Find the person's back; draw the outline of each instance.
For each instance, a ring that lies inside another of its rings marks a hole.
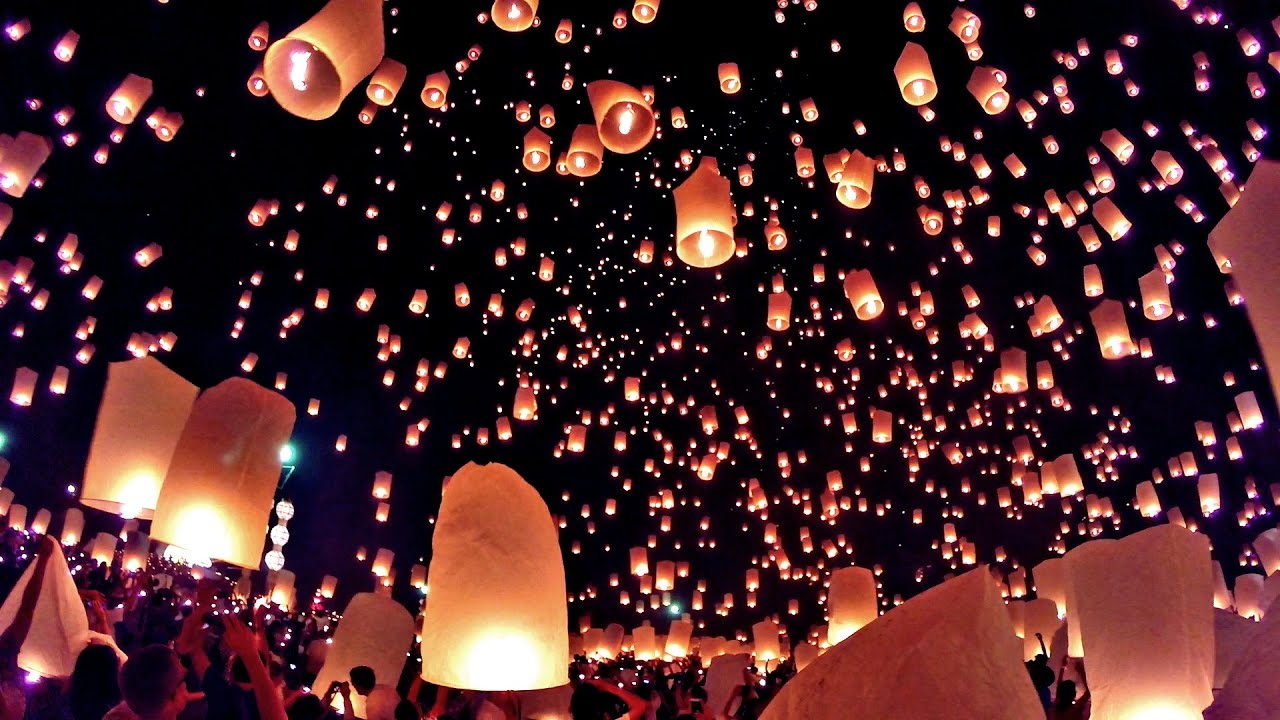
[[[125,664],[120,673],[120,688],[126,707],[140,720],[175,720],[188,701],[184,670],[176,654],[172,649],[161,645],[150,645],[133,654]]]
[[[1084,720],[1089,697],[1087,690],[1080,698],[1076,698],[1076,687],[1074,681],[1064,680],[1058,684],[1058,697],[1054,703],[1051,720]]]
[[[78,656],[69,683],[68,699],[71,713],[75,720],[100,720],[121,698],[119,683],[119,660],[114,649],[110,646],[93,644],[85,647]]]

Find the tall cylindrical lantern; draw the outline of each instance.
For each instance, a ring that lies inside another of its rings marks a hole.
[[[111,533],[101,532],[95,536],[88,553],[94,562],[110,565],[113,560],[118,541],[117,536]]]
[[[1199,719],[1202,710],[1213,701],[1212,684],[1215,658],[1212,579],[1209,540],[1204,536],[1167,523],[1113,542],[1088,542],[1067,555],[1069,581],[1076,589],[1071,622],[1078,623],[1085,652],[1092,700],[1092,717],[1098,720],[1127,720],[1146,717]]]
[[[442,499],[432,544],[430,599],[426,607],[421,647],[423,679],[447,687],[478,690],[537,690],[566,684],[565,664],[568,648],[565,573],[555,524],[540,494],[511,469],[499,464],[477,465],[470,462],[454,475]]]
[[[757,662],[767,662],[777,660],[783,657],[780,641],[778,624],[771,619],[767,619],[752,625],[752,638]]]
[[[922,106],[932,101],[937,96],[937,86],[927,52],[921,45],[908,41],[895,65],[894,71],[903,99],[911,106]]]
[[[829,621],[828,642],[832,645],[837,644],[877,618],[877,591],[875,577],[870,569],[859,567],[846,567],[835,570],[831,576],[827,597],[827,604]]]
[[[244,378],[231,378],[204,392],[197,399],[177,445],[157,501],[151,537],[208,558],[221,560],[244,568],[256,568],[261,561],[263,542],[281,469],[280,449],[288,441],[295,419],[295,407],[287,399]]]
[[[721,176],[714,158],[704,156],[695,170],[673,191],[676,213],[676,252],[681,260],[694,267],[707,268],[723,264],[732,256],[735,248],[733,233],[735,214],[729,179]]]
[[[972,73],[967,88],[988,115],[994,115],[1002,113],[1010,105],[1010,94],[1004,88],[1001,79],[1002,75],[993,68],[982,66],[976,66]]]
[[[152,94],[153,84],[150,79],[130,73],[126,77],[106,101],[106,112],[115,121],[123,125],[131,124],[137,117],[142,107]]]
[[[150,549],[150,539],[147,534],[139,532],[133,532],[125,543],[122,561],[122,566],[125,571],[133,572],[147,569]]]
[[[167,471],[188,416],[196,400],[198,388],[149,355],[137,359],[109,364],[107,379],[88,456],[80,498],[84,505],[128,518],[151,519]]]
[[[584,124],[576,127],[571,138],[567,157],[569,173],[577,177],[592,177],[601,170],[604,145],[595,125]]]
[[[869,270],[851,270],[846,275],[844,282],[844,293],[854,309],[856,317],[860,320],[871,320],[879,316],[884,308],[884,304],[874,280]]]
[[[666,638],[664,654],[677,658],[688,656],[691,647],[693,624],[686,620],[673,620]]]
[[[634,153],[644,148],[652,138],[657,128],[652,109],[639,90],[623,83],[611,80],[599,80],[587,84],[586,88],[601,142],[609,150],[623,154]]]
[[[64,515],[60,538],[63,545],[73,546],[79,544],[84,528],[84,513],[78,508],[67,508]]]
[[[307,21],[270,45],[264,59],[265,78],[271,93],[285,110],[304,119],[321,120],[332,116],[352,89],[375,70],[384,56],[385,46],[381,0],[330,0],[325,6]]]
[[[1104,299],[1090,313],[1103,357],[1107,359],[1117,359],[1126,357],[1137,351],[1130,335],[1122,303],[1112,299]]]

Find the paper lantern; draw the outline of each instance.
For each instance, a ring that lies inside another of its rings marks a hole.
[[[26,506],[22,504],[10,504],[7,510],[9,528],[24,532],[27,528],[27,520],[28,510]]]
[[[990,67],[979,66],[975,67],[967,84],[967,88],[988,115],[997,115],[1006,110],[1010,103],[1010,94],[1003,88],[1002,74]]]
[[[714,267],[724,263],[733,255],[735,247],[733,232],[735,212],[730,190],[730,181],[720,175],[714,158],[704,156],[697,167],[673,192],[676,216],[676,253],[681,260],[694,267],[705,268]]]
[[[43,165],[52,153],[53,145],[47,138],[27,132],[19,132],[0,153],[0,190],[11,197],[23,197],[27,189],[32,183]]]
[[[647,557],[647,549],[642,546],[640,547],[634,547],[630,549],[630,562],[632,574],[636,576],[644,576],[649,574],[649,567]]]
[[[353,596],[343,612],[328,648],[325,663],[311,685],[316,688],[327,688],[335,681],[347,682],[351,668],[363,665],[373,670],[378,684],[394,685],[400,677],[414,634],[414,620],[404,607],[390,598],[370,593],[361,593]],[[353,692],[351,696],[355,717],[363,716],[365,697]],[[335,699],[339,705],[342,700],[335,695]]]
[[[117,536],[106,532],[100,532],[95,537],[88,551],[91,558],[95,563],[103,563],[108,565],[112,564],[117,546],[118,540]]]
[[[551,137],[535,126],[524,135],[524,145],[522,162],[525,168],[533,172],[542,172],[550,166],[551,156]]]
[[[791,296],[786,291],[770,293],[768,300],[767,327],[775,331],[784,331],[790,326]]]
[[[1032,569],[1032,573],[1038,598],[1053,600],[1057,609],[1058,618],[1066,618],[1068,613],[1066,598],[1066,587],[1065,566],[1060,558],[1053,558],[1043,561]]]
[[[564,665],[568,649],[566,596],[563,563],[555,524],[539,493],[510,468],[496,463],[482,466],[469,463],[454,475],[443,498],[433,536],[430,595],[425,614],[422,640],[423,678],[429,682],[466,690],[528,690],[556,687],[567,683]]]
[[[147,534],[139,532],[133,532],[126,541],[123,553],[121,567],[128,572],[135,572],[145,570],[148,564],[150,549],[150,539]]]
[[[50,511],[42,508],[37,511],[31,521],[30,526],[30,530],[32,534],[41,535],[46,534],[51,516]]]
[[[783,658],[779,636],[779,625],[770,618],[752,625],[752,634],[755,658],[758,663],[765,663]]]
[[[635,0],[632,10],[632,17],[638,22],[644,24],[651,23],[655,18],[660,4],[660,0]]]
[[[862,209],[867,207],[870,203],[875,171],[875,164],[873,160],[856,149],[850,154],[843,167],[836,193],[838,200],[847,207],[854,209]]]
[[[1240,419],[1243,429],[1255,429],[1263,425],[1263,415],[1255,393],[1250,390],[1235,396],[1234,400]]]
[[[598,173],[601,168],[604,147],[595,125],[582,124],[575,128],[570,144],[567,157],[569,173],[577,177],[591,177]]]
[[[30,368],[20,367],[15,370],[14,380],[9,396],[10,402],[21,407],[29,407],[32,403],[38,379],[38,373]]]
[[[1001,352],[1001,362],[996,374],[996,378],[993,384],[993,392],[1014,394],[1026,391],[1029,387],[1028,380],[1026,352],[1018,348],[1009,348]]]
[[[844,282],[844,293],[854,309],[857,319],[866,321],[874,319],[880,315],[884,308],[884,303],[869,270],[852,270],[846,274]]]
[[[732,95],[737,93],[741,90],[742,84],[741,78],[738,67],[736,63],[723,63],[718,66],[718,76],[720,88],[723,93]]]
[[[878,616],[876,579],[870,569],[858,567],[846,567],[835,570],[831,575],[829,588],[827,592],[827,610],[829,619],[828,642],[834,646],[875,620]]]
[[[1103,357],[1107,359],[1119,359],[1135,353],[1136,347],[1130,337],[1127,323],[1121,303],[1111,299],[1105,299],[1095,308],[1090,313]]]
[[[384,501],[390,497],[393,477],[391,473],[384,471],[377,471],[375,475],[372,492],[373,497]]]
[[[69,546],[77,545],[80,541],[84,527],[84,517],[83,512],[78,508],[67,508],[65,512],[60,536],[61,540],[61,544]]]
[[[872,438],[874,443],[883,444],[890,442],[892,438],[893,415],[888,411],[881,409],[872,409]]]
[[[903,21],[905,29],[909,32],[916,33],[921,32],[925,29],[926,21],[924,16],[918,3],[913,1],[908,3],[904,9],[903,14]]]
[[[156,504],[151,537],[196,554],[247,568],[256,568],[261,560],[263,541],[281,469],[280,448],[286,444],[294,423],[295,409],[288,399],[242,378],[230,378],[198,396],[177,444]]]
[[[386,107],[391,105],[399,92],[407,74],[407,68],[404,64],[386,56],[381,61],[373,73],[366,91],[368,99],[379,106]]]
[[[447,95],[450,84],[450,79],[448,73],[444,71],[440,71],[427,76],[420,97],[423,104],[430,109],[442,109],[447,101]]]
[[[17,663],[19,668],[42,677],[65,678],[70,676],[80,651],[89,643],[90,634],[85,608],[60,547],[53,544],[36,597],[30,628],[18,652]],[[0,632],[4,632],[13,624],[25,593],[34,578],[38,563],[32,561],[23,573],[0,607]]]
[[[985,568],[980,568],[931,589],[901,605],[820,656],[779,691],[760,716],[761,720],[833,720],[854,717],[881,718],[983,718],[987,720],[1022,720],[1038,717],[1044,713],[1022,661],[1022,641],[1016,637],[999,593]]]
[[[933,101],[937,94],[937,86],[927,52],[921,45],[908,41],[895,65],[894,70],[902,97],[910,105],[919,107]]]
[[[130,73],[126,77],[106,101],[106,112],[115,121],[123,125],[128,125],[133,123],[142,107],[152,94],[153,85],[152,80]]]
[[[658,646],[655,628],[645,624],[633,629],[632,634],[632,642],[633,652],[637,660],[651,660],[658,656]]]
[[[691,646],[693,627],[692,623],[686,620],[673,620],[666,638],[664,654],[676,658],[686,657],[689,653]]]
[[[652,138],[657,127],[652,109],[641,93],[631,86],[612,80],[599,80],[587,84],[586,88],[594,116],[599,137],[605,148],[617,153],[626,154],[637,152],[645,147]]]
[[[88,456],[80,499],[87,506],[129,518],[151,519],[171,459],[198,393],[198,388],[150,356],[108,365],[107,379]]]
[[[1103,227],[1113,241],[1118,240],[1126,235],[1132,227],[1131,223],[1116,206],[1110,198],[1106,197],[1096,202],[1093,206],[1094,219]]]
[[[1086,657],[1092,701],[1092,717],[1101,720],[1128,720],[1148,717],[1196,719],[1211,701],[1214,658],[1212,591],[1209,542],[1205,536],[1171,525],[1161,525],[1115,541],[1085,543],[1067,555],[1068,573],[1078,605],[1072,606],[1072,622],[1079,624]]]
[[[1260,602],[1264,584],[1264,577],[1256,573],[1244,573],[1236,577],[1233,591],[1235,600],[1236,611],[1240,616],[1257,620],[1263,619],[1266,608],[1261,607]]]
[[[376,553],[372,565],[371,570],[375,576],[382,578],[386,578],[391,575],[395,554],[393,550],[386,548],[381,548]]]
[[[1059,618],[1056,603],[1047,597],[1024,602],[1024,623],[1023,656],[1024,660],[1031,660],[1043,652],[1035,633],[1039,633],[1043,636],[1047,647],[1063,623]]]
[[[333,599],[338,581],[337,578],[331,575],[325,575],[322,579],[320,587],[318,591],[321,597],[328,599]]]
[[[272,95],[286,111],[305,119],[321,120],[332,116],[352,89],[377,68],[384,55],[385,45],[382,15],[383,9],[381,0],[330,0],[314,16],[270,45],[264,58],[265,78]]]
[[[533,25],[539,4],[539,0],[494,0],[491,11],[491,16],[496,26],[508,32],[520,32],[528,29]]]
[[[1141,514],[1145,517],[1151,518],[1158,517],[1162,510],[1160,501],[1152,482],[1150,480],[1139,482],[1135,488],[1135,497]]]

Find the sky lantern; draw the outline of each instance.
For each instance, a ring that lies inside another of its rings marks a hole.
[[[11,197],[22,197],[36,178],[41,168],[52,153],[53,146],[48,138],[25,132],[19,132],[0,153],[0,190]]]
[[[791,299],[790,294],[784,291],[769,294],[767,326],[774,331],[785,331],[790,325]]]
[[[993,386],[994,392],[1014,394],[1024,392],[1029,388],[1028,380],[1026,352],[1017,347],[1011,347],[1001,352],[1001,361]]]
[[[872,417],[872,436],[873,442],[880,444],[885,444],[890,442],[892,438],[893,415],[889,411],[877,408],[873,408],[871,413]]]
[[[714,158],[704,155],[697,167],[673,192],[676,210],[676,251],[680,259],[693,267],[706,268],[722,265],[734,254],[733,228],[735,213],[728,179],[721,176]]]
[[[69,678],[75,667],[77,657],[90,641],[87,616],[69,567],[60,547],[55,543],[46,550],[47,558],[29,564],[0,608],[0,630],[8,631],[13,625],[20,606],[33,582],[38,582],[30,625],[24,635],[12,635],[22,641],[16,657],[18,667],[39,677],[56,678]],[[43,573],[37,580],[36,575],[42,565]]]
[[[446,105],[450,79],[448,73],[444,71],[440,71],[427,76],[420,97],[423,104],[430,109],[441,109]]]
[[[850,155],[845,163],[837,189],[836,194],[841,203],[852,209],[862,209],[867,207],[870,203],[875,170],[875,162],[856,149]]]
[[[909,32],[916,33],[922,32],[925,28],[926,22],[925,18],[918,3],[913,1],[908,3],[905,7],[903,13],[903,21],[905,29]]]
[[[404,607],[390,598],[367,592],[354,595],[344,609],[330,642],[324,664],[315,679],[316,687],[327,687],[335,681],[346,682],[350,668],[363,665],[372,669],[376,678],[398,678],[403,668],[406,654],[413,642],[414,620]],[[353,715],[361,716],[366,697],[353,692],[351,696]],[[341,697],[334,696],[335,703],[341,705]],[[336,588],[336,580],[331,591]]]
[[[847,567],[834,570],[827,593],[827,601],[829,621],[828,642],[834,646],[878,617],[876,582],[870,568]]]
[[[1073,622],[1079,622],[1093,700],[1093,716],[1102,720],[1148,717],[1194,719],[1213,701],[1214,631],[1211,564],[1208,538],[1172,525],[1161,525],[1116,541],[1086,543],[1070,554],[1068,564],[1078,606],[1072,608]]]
[[[404,64],[389,57],[384,57],[374,71],[367,89],[367,98],[378,106],[387,107],[393,103],[407,75],[407,68]]]
[[[524,143],[523,166],[533,172],[543,172],[550,166],[551,158],[551,137],[537,127],[533,127],[525,134]]]
[[[981,27],[981,21],[976,14],[961,6],[954,9],[949,26],[950,31],[966,44],[975,43],[978,39]]]
[[[1175,185],[1180,182],[1183,176],[1183,169],[1168,151],[1164,150],[1159,150],[1152,154],[1151,162],[1166,184],[1171,185]]]
[[[905,46],[894,67],[895,74],[903,99],[910,105],[918,107],[933,101],[937,94],[937,87],[927,52],[921,45],[909,41]]]
[[[567,157],[569,173],[577,177],[591,177],[598,173],[601,167],[604,147],[595,125],[582,124],[576,127],[571,139]]]
[[[506,32],[521,32],[528,29],[533,25],[539,4],[539,0],[495,0],[492,6],[491,15],[495,25]]]
[[[742,82],[737,63],[723,63],[718,66],[718,76],[720,88],[723,93],[730,95],[736,94],[741,90]]]
[[[1144,315],[1148,320],[1162,320],[1172,315],[1172,309],[1169,290],[1164,271],[1157,267],[1139,278],[1139,285],[1142,298]]]
[[[305,119],[322,120],[332,116],[354,87],[377,68],[384,56],[385,46],[381,3],[377,0],[329,0],[324,7],[304,23],[270,45],[263,60],[266,79],[272,95],[286,111]]]
[[[1103,356],[1107,359],[1117,359],[1129,356],[1136,352],[1136,347],[1130,337],[1127,322],[1124,316],[1123,305],[1118,301],[1111,299],[1105,299],[1089,313],[1090,314]]]
[[[874,319],[880,315],[884,308],[884,303],[869,270],[851,270],[846,275],[844,282],[844,293],[854,309],[856,317],[860,320],[866,321]]]
[[[1002,78],[1003,74],[993,68],[984,66],[976,66],[973,71],[967,85],[969,91],[989,115],[996,115],[1001,113],[1010,105],[1010,95],[1004,88]]]
[[[563,564],[556,530],[546,505],[536,490],[509,468],[495,463],[483,466],[470,463],[455,473],[443,498],[433,536],[430,575],[430,601],[426,607],[422,634],[423,680],[449,687],[478,690],[531,690],[562,686],[567,682],[563,667],[568,656],[567,613]]]
[[[638,90],[626,84],[611,80],[598,80],[587,84],[586,88],[593,112],[600,140],[605,148],[617,153],[626,154],[637,152],[645,147],[652,138],[656,129],[655,117],[649,104]]]
[[[638,22],[644,24],[650,23],[655,19],[659,8],[660,0],[635,0],[632,10],[632,17]]]
[[[142,107],[152,94],[153,83],[150,79],[130,73],[126,77],[106,101],[106,110],[109,117],[123,125],[129,125],[136,119]]]
[[[193,553],[248,568],[256,568],[261,561],[263,540],[281,467],[279,450],[290,438],[296,410],[288,400],[245,379],[233,377],[202,393],[196,400],[173,454],[158,498],[151,533],[155,540],[175,545]]]
[[[1109,197],[1105,197],[1093,204],[1093,211],[1094,217],[1107,233],[1113,241],[1118,240],[1126,235],[1132,227],[1131,223],[1117,207]]]
[[[87,461],[80,499],[84,505],[125,517],[150,519],[153,515],[162,484],[187,419],[196,400],[198,388],[150,356],[109,365],[107,380]]]

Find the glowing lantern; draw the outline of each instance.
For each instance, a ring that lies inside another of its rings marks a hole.
[[[90,641],[87,616],[69,567],[59,547],[55,545],[49,555],[40,586],[35,595],[35,602],[29,628],[17,653],[17,664],[19,668],[40,677],[57,678],[69,678],[75,666],[77,657]],[[37,564],[33,561],[27,567],[0,608],[0,630],[8,631],[14,623],[20,606],[34,578]]]
[[[1077,588],[1071,622],[1078,625],[1087,659],[1094,716],[1101,720],[1151,717],[1196,718],[1213,699],[1214,633],[1211,561],[1208,538],[1173,525],[1160,525],[1116,541],[1086,543],[1067,555],[1070,581]],[[1133,644],[1133,637],[1142,637],[1142,643]]]
[[[656,131],[656,123],[651,107],[640,92],[631,86],[613,80],[599,80],[588,84],[586,88],[595,119],[599,138],[605,148],[618,153],[627,154],[639,151],[650,141]]]
[[[427,76],[420,97],[423,104],[430,109],[442,109],[447,101],[447,95],[450,83],[450,79],[447,72],[440,71]]]
[[[15,370],[15,376],[9,399],[12,404],[22,407],[31,406],[39,374],[27,367],[20,367]]]
[[[849,156],[844,165],[836,192],[838,200],[847,207],[854,209],[862,209],[867,207],[870,203],[875,170],[875,162],[856,149]]]
[[[1160,320],[1172,316],[1172,310],[1169,290],[1166,280],[1165,272],[1157,267],[1141,277],[1139,283],[1145,318],[1152,320]]]
[[[1119,359],[1135,353],[1136,347],[1130,337],[1127,323],[1124,316],[1123,305],[1116,300],[1106,299],[1097,305],[1090,313],[1103,357],[1107,359]]]
[[[1001,361],[992,390],[999,393],[1020,393],[1026,391],[1029,386],[1028,381],[1026,352],[1018,348],[1009,348],[1001,352]]]
[[[1135,149],[1133,143],[1116,129],[1112,128],[1103,132],[1101,138],[1102,144],[1108,148],[1121,164],[1127,164]]]
[[[878,618],[876,580],[870,569],[858,567],[847,567],[835,570],[831,576],[827,597],[827,602],[829,621],[828,642],[834,646]]]
[[[73,30],[68,30],[59,40],[54,49],[53,53],[56,59],[65,63],[70,61],[74,54],[80,38],[79,34]]]
[[[903,14],[903,21],[905,29],[909,32],[916,33],[921,32],[925,29],[926,21],[924,16],[918,3],[913,1],[908,3],[904,9]]]
[[[979,66],[975,67],[967,84],[967,88],[988,115],[994,115],[1002,113],[1008,106],[1010,102],[1010,94],[1004,89],[1002,80],[1003,74],[991,67]]]
[[[539,4],[539,0],[495,0],[491,10],[491,16],[496,26],[508,32],[521,32],[528,29],[533,25]]]
[[[1097,297],[1103,294],[1104,289],[1100,271],[1098,267],[1094,264],[1090,264],[1085,266],[1083,270],[1084,282],[1084,288],[1086,297]]]
[[[736,63],[723,63],[718,66],[718,76],[720,88],[723,93],[732,95],[738,93],[741,89],[742,83],[738,67]]]
[[[399,677],[405,663],[405,656],[412,644],[414,632],[414,619],[404,607],[390,598],[372,593],[360,593],[353,596],[341,614],[341,618],[328,646],[325,662],[315,679],[315,687],[328,687],[335,682],[346,682],[351,668],[358,666],[369,667],[380,682],[385,678],[393,681]],[[363,707],[367,697],[354,692],[350,695],[352,702],[352,712],[357,717],[366,716]],[[341,705],[341,698],[335,695],[335,704]]]
[[[281,468],[280,448],[287,442],[294,423],[295,409],[288,399],[242,378],[231,378],[204,392],[197,398],[176,447],[157,500],[151,537],[197,554],[247,568],[256,568],[261,560],[263,538]]]
[[[732,256],[735,248],[733,234],[735,212],[730,191],[730,181],[720,175],[714,158],[704,156],[698,166],[673,192],[676,210],[676,247],[678,258],[692,266],[702,268],[714,267],[724,263]]]
[[[1150,480],[1139,482],[1135,489],[1135,495],[1139,510],[1144,517],[1153,518],[1158,517],[1162,510],[1162,507],[1154,486]]]
[[[108,365],[108,376],[89,452],[80,498],[84,505],[129,518],[151,519],[171,459],[199,389],[150,356]]]
[[[407,74],[407,67],[402,63],[391,58],[387,57],[382,59],[373,73],[366,91],[368,99],[379,106],[386,107],[391,105],[399,92]]]
[[[1263,415],[1255,393],[1250,390],[1235,396],[1234,401],[1239,415],[1242,428],[1250,430],[1263,426]]]
[[[1160,150],[1153,153],[1151,162],[1166,184],[1171,185],[1175,185],[1182,179],[1183,173],[1183,169],[1168,151]]]
[[[430,596],[425,612],[422,637],[423,680],[449,687],[479,690],[531,690],[562,686],[567,682],[563,666],[568,655],[567,612],[563,564],[555,526],[540,494],[509,468],[496,464],[481,466],[469,463],[454,475],[443,498],[433,538]]]
[[[645,576],[649,574],[649,567],[647,557],[647,549],[642,546],[640,547],[634,547],[630,549],[630,562],[632,574],[639,577]]]
[[[790,325],[791,297],[786,291],[769,294],[768,303],[768,317],[767,324],[770,329],[780,331],[786,330]]]
[[[1111,199],[1107,197],[1100,200],[1092,206],[1094,217],[1097,221],[1114,241],[1124,237],[1132,227],[1131,223],[1115,205]]]
[[[854,309],[857,319],[866,321],[874,319],[880,315],[884,308],[884,303],[869,270],[854,270],[847,273],[844,282],[844,294]]]
[[[387,578],[391,576],[393,572],[392,566],[393,566],[395,554],[393,550],[386,548],[380,548],[376,553],[371,568],[371,570],[374,575],[381,578]]]
[[[129,125],[135,120],[142,107],[152,94],[152,80],[130,73],[106,101],[106,113],[115,121],[123,125]]]
[[[352,89],[377,68],[384,55],[385,45],[381,2],[377,0],[331,0],[307,21],[270,45],[264,58],[265,77],[272,94],[285,110],[304,119],[321,120],[332,116]]]
[[[575,128],[570,144],[567,157],[569,173],[577,177],[591,177],[598,173],[601,167],[604,147],[595,125],[588,125],[584,124]]]
[[[903,99],[910,105],[919,107],[930,102],[937,96],[937,87],[927,52],[921,45],[908,41],[894,67],[895,74]]]
[[[41,167],[50,156],[54,145],[45,137],[25,132],[19,132],[0,152],[0,190],[12,197],[22,197],[34,181]]]
[[[957,7],[952,14],[949,28],[963,43],[970,44],[976,42],[979,36],[981,26],[981,22],[977,15],[962,7]]]
[[[872,438],[874,443],[883,444],[890,442],[892,437],[892,432],[893,418],[892,413],[882,409],[872,409]]]
[[[535,126],[525,134],[524,143],[523,166],[533,172],[542,172],[550,166],[551,156],[551,137]]]

